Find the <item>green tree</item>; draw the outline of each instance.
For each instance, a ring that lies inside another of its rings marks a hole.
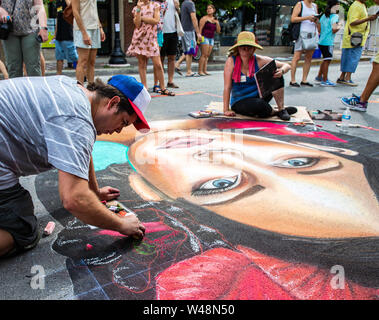
[[[198,17],[199,16],[204,16],[206,13],[206,9],[208,5],[208,4],[212,4],[218,9],[222,9],[231,12],[242,7],[243,6],[250,7],[254,7],[253,2],[250,0],[199,0],[195,0],[196,9]]]

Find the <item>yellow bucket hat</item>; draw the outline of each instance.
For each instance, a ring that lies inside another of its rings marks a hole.
[[[255,47],[261,50],[263,50],[263,47],[256,43],[254,33],[248,31],[244,31],[239,33],[236,44],[231,47],[228,51],[231,52],[235,50],[238,46],[244,46],[246,45]]]

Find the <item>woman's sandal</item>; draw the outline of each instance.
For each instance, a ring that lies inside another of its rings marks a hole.
[[[167,88],[163,90],[162,89],[160,93],[162,94],[160,95],[175,96],[175,93],[171,91],[170,92]]]
[[[161,95],[162,91],[159,85],[155,85],[153,88],[153,92],[158,93],[160,93]]]

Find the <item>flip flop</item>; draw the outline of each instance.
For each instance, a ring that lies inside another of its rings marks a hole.
[[[167,83],[167,87],[172,88],[179,88],[179,86],[178,86],[174,83]]]
[[[167,88],[163,90],[162,89],[160,93],[162,94],[160,95],[175,96],[175,93],[171,91],[170,92]]]
[[[186,77],[200,77],[201,75],[197,73],[193,73],[189,75],[186,75]]]
[[[182,76],[183,75],[180,69],[179,68],[175,68],[175,72],[176,72],[180,75]]]

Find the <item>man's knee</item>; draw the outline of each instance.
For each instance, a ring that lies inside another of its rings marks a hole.
[[[6,255],[10,253],[15,246],[15,243],[12,235],[8,232],[4,230],[0,229],[0,257],[6,256]]]

